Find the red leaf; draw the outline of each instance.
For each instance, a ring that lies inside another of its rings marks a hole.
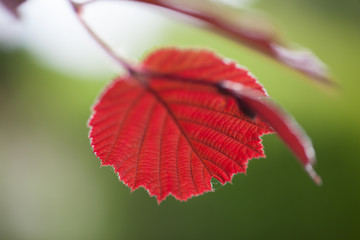
[[[224,184],[231,181],[234,174],[246,171],[248,160],[265,156],[260,136],[273,132],[270,126],[259,117],[251,119],[239,109],[239,92],[233,93],[224,83],[237,83],[251,90],[251,94],[258,96],[266,96],[265,91],[252,75],[232,62],[224,61],[210,52],[203,50],[189,50],[163,49],[155,52],[146,58],[141,66],[130,75],[118,78],[109,86],[93,109],[93,114],[89,122],[91,143],[95,153],[101,160],[102,165],[112,166],[122,181],[133,190],[143,187],[160,202],[170,194],[180,200],[186,200],[191,197],[212,190],[210,181],[213,176]],[[277,117],[284,118],[275,111],[268,116],[265,110],[260,110],[264,105],[257,106],[251,101],[246,101],[250,109],[270,122]]]

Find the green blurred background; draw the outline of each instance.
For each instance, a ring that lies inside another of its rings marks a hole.
[[[311,49],[327,63],[342,89],[335,90],[313,84],[310,80],[246,48],[223,38],[176,21],[164,31],[157,45],[201,46],[209,48],[248,67],[264,85],[274,100],[291,112],[313,140],[318,159],[317,171],[322,176],[324,184],[320,188],[313,183],[289,151],[275,135],[263,137],[267,158],[250,161],[247,175],[235,175],[232,184],[223,185],[215,183],[215,191],[182,203],[170,197],[159,206],[142,188],[132,193],[119,181],[111,168],[100,168],[100,162],[92,153],[87,136],[88,130],[86,123],[90,113],[90,107],[103,87],[109,82],[111,77],[90,81],[81,77],[72,77],[59,71],[53,70],[36,60],[34,56],[24,50],[0,50],[0,239],[7,239],[328,239],[360,239],[360,163],[359,159],[360,107],[360,1],[306,0],[258,0],[252,6],[267,13],[281,29],[284,36]]]

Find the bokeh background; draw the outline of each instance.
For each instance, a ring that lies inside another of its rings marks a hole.
[[[154,9],[135,4],[109,3],[88,8],[90,24],[120,53],[135,61],[153,48],[167,45],[206,47],[249,68],[264,85],[274,100],[291,112],[313,140],[318,159],[317,170],[325,182],[320,188],[313,183],[290,152],[275,135],[263,137],[267,158],[250,161],[247,175],[235,175],[232,184],[223,185],[214,182],[215,191],[182,203],[170,197],[159,206],[143,189],[131,193],[109,168],[101,168],[89,145],[87,122],[91,106],[102,89],[120,70],[97,46],[76,21],[66,1],[30,0],[20,8],[24,22],[17,23],[0,11],[3,17],[0,30],[0,239],[238,239],[360,239],[360,110],[360,1],[356,0],[264,0],[252,1],[250,6],[266,13],[288,39],[311,49],[327,63],[341,89],[333,89],[314,84],[308,79],[283,67],[269,59],[220,36],[199,29]]]

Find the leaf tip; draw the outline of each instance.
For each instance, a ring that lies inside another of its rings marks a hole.
[[[322,180],[321,177],[317,174],[312,165],[312,164],[309,163],[305,165],[305,170],[314,182],[319,186],[323,185],[322,184]]]
[[[309,50],[304,48],[300,49],[293,49],[277,44],[272,44],[271,47],[275,55],[275,57],[286,65],[301,72],[311,78],[312,78],[322,84],[327,85],[331,87],[337,88],[340,86],[335,82],[333,81],[327,65],[317,57],[314,53]]]

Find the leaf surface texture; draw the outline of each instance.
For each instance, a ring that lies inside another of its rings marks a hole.
[[[257,117],[253,121],[241,112],[235,98],[218,92],[217,84],[224,80],[240,83],[265,96],[265,91],[255,78],[234,63],[225,61],[207,50],[180,50],[171,48],[158,50],[146,58],[140,67],[143,74],[119,77],[106,89],[93,109],[93,114],[89,122],[91,143],[95,153],[101,160],[102,165],[112,166],[122,181],[133,190],[143,187],[160,202],[170,194],[180,200],[186,200],[191,197],[212,190],[210,179],[214,177],[224,184],[231,181],[234,174],[246,171],[248,160],[265,156],[260,136],[273,132],[269,125]]]

